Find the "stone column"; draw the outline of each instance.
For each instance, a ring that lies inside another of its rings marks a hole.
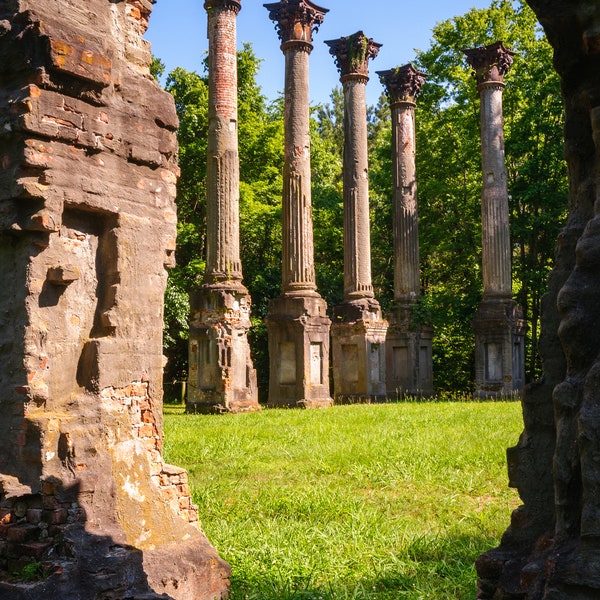
[[[394,308],[388,316],[390,323],[386,340],[387,394],[392,397],[399,394],[418,395],[431,395],[433,391],[432,362],[432,329],[428,324],[420,322],[416,309],[420,298],[420,277],[417,192],[415,159],[416,153],[415,118],[415,101],[425,81],[425,75],[409,64],[404,66],[378,73],[390,99],[392,126],[394,277]]]
[[[487,46],[465,50],[467,60],[475,72],[480,97],[483,187],[482,192],[482,244],[483,300],[478,309],[474,320],[476,397],[498,397],[520,393],[524,384],[524,324],[521,309],[512,298],[511,259],[508,200],[504,154],[502,107],[503,78],[512,64],[514,53],[504,47],[501,41]]]
[[[367,129],[366,98],[366,85],[368,81],[368,60],[377,56],[381,45],[366,37],[360,30],[353,35],[326,42],[335,58],[344,92],[344,171],[343,178],[344,200],[344,302],[334,308],[334,323],[332,329],[332,341],[334,393],[337,402],[367,400],[385,397],[385,337],[387,322],[382,319],[381,308],[374,296],[371,272]]]
[[[207,171],[207,260],[203,286],[191,296],[191,318],[189,342],[189,376],[187,402],[187,412],[239,412],[259,409],[256,376],[251,357],[247,334],[250,324],[250,297],[242,282],[242,273],[239,247],[239,173],[237,99],[236,20],[241,6],[239,0],[207,0],[204,5],[208,15],[209,61],[209,121]]]
[[[326,313],[326,304],[316,290],[314,260],[311,190],[309,115],[309,56],[312,49],[312,34],[323,21],[326,10],[307,0],[282,0],[279,2],[265,5],[278,33],[285,58],[285,146],[282,218],[282,295],[270,302],[267,320],[270,362],[269,405],[277,406],[293,406],[314,407],[332,405],[329,388],[329,339],[330,321]]]

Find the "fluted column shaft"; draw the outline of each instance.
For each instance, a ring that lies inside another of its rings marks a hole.
[[[282,0],[264,5],[275,24],[285,58],[284,123],[285,135],[282,211],[282,287],[283,295],[317,295],[315,279],[311,190],[310,140],[309,56],[312,50],[312,36],[322,22],[327,9],[320,7],[309,0]]]
[[[241,7],[237,0],[207,0],[205,7],[208,13],[209,65],[209,120],[207,166],[207,256],[205,283],[233,282],[241,286],[242,274],[239,240],[239,166],[238,143],[237,85],[236,27],[237,15]]]
[[[344,175],[343,180],[344,212],[344,300],[350,300],[374,296],[372,283],[371,264],[368,163],[366,96],[367,77],[342,77],[345,104],[344,123],[345,140],[344,147]]]
[[[344,93],[344,169],[343,174],[344,192],[344,300],[349,301],[374,297],[371,273],[368,157],[367,117],[366,102],[366,85],[368,81],[368,61],[377,56],[381,45],[366,37],[361,30],[352,35],[326,41],[337,64]]]
[[[415,159],[416,138],[415,133],[415,102],[401,101],[391,103],[392,125],[393,176],[393,209],[394,265],[394,300],[402,305],[417,302],[420,294],[419,248],[417,194]]]
[[[313,46],[305,42],[289,41],[281,45],[285,56],[285,146],[283,178],[282,231],[282,283],[283,293],[311,291],[316,290],[315,276],[311,188],[310,144],[309,56]]]
[[[390,70],[378,72],[381,82],[385,86],[390,102],[392,123],[393,221],[394,253],[394,299],[399,306],[406,306],[414,303],[418,300],[420,293],[418,214],[416,171],[415,161],[416,157],[415,102],[425,81],[425,74],[417,70],[410,63]]]
[[[502,94],[505,84],[497,81],[479,83],[481,114],[481,134],[483,185],[482,192],[482,264],[484,298],[512,298],[511,256],[508,198],[505,164],[502,107]]]
[[[480,96],[481,120],[482,171],[483,175],[482,200],[482,246],[484,299],[510,299],[512,295],[511,256],[507,183],[505,166],[502,103],[502,93],[505,86],[503,78],[508,71],[513,61],[514,53],[505,47],[501,41],[490,45],[464,50],[467,60],[474,71]]]

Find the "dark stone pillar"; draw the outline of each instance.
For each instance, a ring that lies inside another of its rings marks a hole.
[[[482,245],[483,299],[476,313],[473,326],[475,334],[475,396],[479,398],[508,396],[521,393],[524,383],[524,324],[521,308],[512,300],[511,254],[509,223],[508,197],[504,159],[504,144],[502,110],[502,92],[505,86],[503,78],[512,63],[514,53],[506,49],[500,41],[488,46],[465,50],[467,60],[475,72],[480,98],[483,187],[482,192]]]
[[[282,260],[282,295],[270,302],[267,320],[270,363],[269,404],[275,406],[321,407],[332,405],[329,387],[329,339],[330,321],[326,313],[326,304],[316,290],[314,263],[311,187],[309,119],[309,55],[312,49],[312,35],[321,23],[327,10],[307,0],[282,0],[277,3],[263,5],[269,10],[269,17],[275,22],[285,59],[285,147],[282,218]]]
[[[432,328],[425,323],[420,323],[416,309],[420,296],[420,278],[417,193],[415,160],[416,148],[415,123],[415,101],[425,80],[424,75],[409,64],[392,70],[378,72],[390,100],[392,124],[393,180],[394,294],[394,308],[388,316],[390,324],[386,337],[387,393],[391,397],[401,394],[429,396],[433,393],[432,354]]]
[[[523,504],[515,510],[500,545],[481,556],[476,564],[479,577],[477,597],[481,600],[511,600],[518,597],[533,600],[593,600],[600,597],[600,475],[599,357],[600,353],[600,211],[600,89],[598,75],[600,68],[600,4],[586,0],[575,0],[567,4],[559,0],[528,0],[539,19],[554,50],[554,64],[561,78],[561,90],[565,108],[565,155],[569,170],[569,217],[557,241],[555,265],[549,279],[549,288],[543,304],[540,350],[543,360],[543,378],[525,388],[522,403],[525,428],[517,446],[509,449],[507,454],[510,485],[517,488]]]
[[[334,392],[336,401],[364,401],[385,397],[385,336],[388,324],[382,317],[380,306],[374,296],[371,274],[367,127],[366,100],[366,85],[368,81],[368,61],[377,56],[380,45],[367,37],[360,31],[350,36],[327,41],[339,71],[344,93],[344,163],[343,187],[344,193],[344,302],[334,308],[334,322],[332,328],[332,341]]]
[[[191,320],[189,346],[189,377],[187,403],[187,412],[239,412],[259,409],[256,376],[251,357],[247,334],[250,324],[250,297],[242,282],[242,272],[239,248],[239,176],[237,91],[236,19],[241,6],[239,0],[206,0],[205,5],[208,15],[209,61],[209,127],[207,169],[207,259],[204,283],[199,291],[191,296]]]

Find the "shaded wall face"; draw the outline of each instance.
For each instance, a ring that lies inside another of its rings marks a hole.
[[[65,576],[45,579],[35,597],[139,597],[152,589],[176,599],[211,600],[225,594],[228,570],[199,531],[185,471],[165,464],[162,458],[162,346],[163,300],[168,267],[173,265],[176,229],[175,190],[177,175],[176,115],[172,98],[149,76],[150,46],[142,37],[152,6],[151,0],[20,0],[0,3],[0,272],[0,552],[0,596],[10,598],[3,576],[15,564],[48,557],[63,560]],[[6,544],[8,538],[28,543]]]

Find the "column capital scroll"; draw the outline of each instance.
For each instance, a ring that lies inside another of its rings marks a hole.
[[[478,86],[485,83],[492,82],[503,82],[503,79],[509,70],[513,62],[516,53],[505,47],[501,40],[490,45],[463,50],[468,64],[472,67]]]
[[[416,99],[420,93],[421,89],[425,82],[426,74],[414,68],[412,64],[405,64],[407,65],[384,71],[377,71],[381,82],[385,88],[389,99],[392,104],[403,103],[409,103],[414,105]]]
[[[295,41],[312,44],[312,35],[322,23],[328,10],[319,6],[308,0],[280,0],[279,2],[273,3],[268,3],[263,5],[269,12],[269,18],[275,22],[275,28],[283,45]]]
[[[336,65],[340,74],[342,81],[347,81],[349,76],[361,76],[368,80],[368,60],[376,57],[382,44],[374,42],[372,38],[368,38],[361,30],[351,35],[332,40],[324,41],[329,47],[330,54],[334,56]]]

